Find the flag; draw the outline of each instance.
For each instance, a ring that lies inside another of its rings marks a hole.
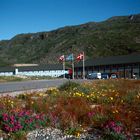
[[[83,74],[83,79],[85,79],[85,59],[84,52],[80,53],[76,58],[78,61],[82,60],[83,62],[83,73],[82,76]]]
[[[78,61],[83,60],[84,56],[84,53],[80,53],[76,58]]]
[[[59,61],[64,61],[65,60],[65,56],[63,55],[59,57]]]
[[[73,54],[71,54],[67,56],[66,59],[68,61],[73,61],[74,59]]]

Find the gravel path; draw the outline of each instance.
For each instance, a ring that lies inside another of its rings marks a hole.
[[[61,130],[53,128],[49,128],[45,129],[37,129],[27,134],[27,140],[98,140],[100,139],[100,135],[94,132],[93,134],[89,134],[87,133],[83,134],[78,137],[77,137],[70,135],[65,135]]]

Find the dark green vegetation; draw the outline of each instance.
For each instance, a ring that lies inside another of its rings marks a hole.
[[[74,26],[69,26],[48,32],[31,33],[25,34],[21,34],[14,37],[10,40],[0,41],[0,66],[9,65],[16,63],[58,63],[58,57],[63,54],[68,54],[73,52],[75,56],[76,55],[84,50],[86,55],[86,59],[91,58],[107,56],[118,55],[123,55],[140,52],[140,14],[137,15],[129,16],[113,17],[103,22],[90,22],[85,24]]]
[[[0,76],[0,84],[1,82],[14,81],[22,81],[23,79],[23,78],[12,76]]]
[[[33,76],[27,77],[29,76],[18,76],[20,77],[14,76],[0,76],[0,83],[6,82],[19,81],[23,81],[32,80],[36,80],[49,79],[55,79],[49,76],[40,76],[42,77]]]

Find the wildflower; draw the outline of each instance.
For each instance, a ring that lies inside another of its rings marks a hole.
[[[76,137],[80,137],[80,133],[78,131],[76,134]]]
[[[34,104],[34,101],[32,101],[31,104]]]
[[[119,94],[117,93],[115,94],[116,98]]]
[[[89,112],[88,115],[88,117],[93,117],[91,116],[95,115],[95,112]]]
[[[117,133],[121,133],[122,129],[122,127],[120,126],[116,126],[115,128],[114,126],[114,131]]]
[[[89,98],[89,95],[87,95],[87,98]]]
[[[8,121],[8,114],[4,113],[3,115],[3,119],[4,121]]]
[[[40,118],[40,115],[36,115],[35,118],[38,119]]]
[[[14,104],[13,100],[12,102],[11,100],[11,104]]]
[[[136,96],[139,100],[140,96],[139,95]]]
[[[13,122],[15,118],[12,114],[10,117],[11,122],[12,120]]]
[[[121,123],[117,123],[113,121],[109,121],[106,125],[105,128],[111,131],[113,131],[119,134],[120,133],[122,132],[123,128]]]
[[[39,96],[43,96],[43,93],[39,93]]]

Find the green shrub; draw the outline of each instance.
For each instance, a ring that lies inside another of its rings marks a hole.
[[[71,91],[75,88],[79,87],[81,85],[78,83],[69,81],[65,83],[59,87],[59,90],[62,91],[66,90],[67,91]]]

